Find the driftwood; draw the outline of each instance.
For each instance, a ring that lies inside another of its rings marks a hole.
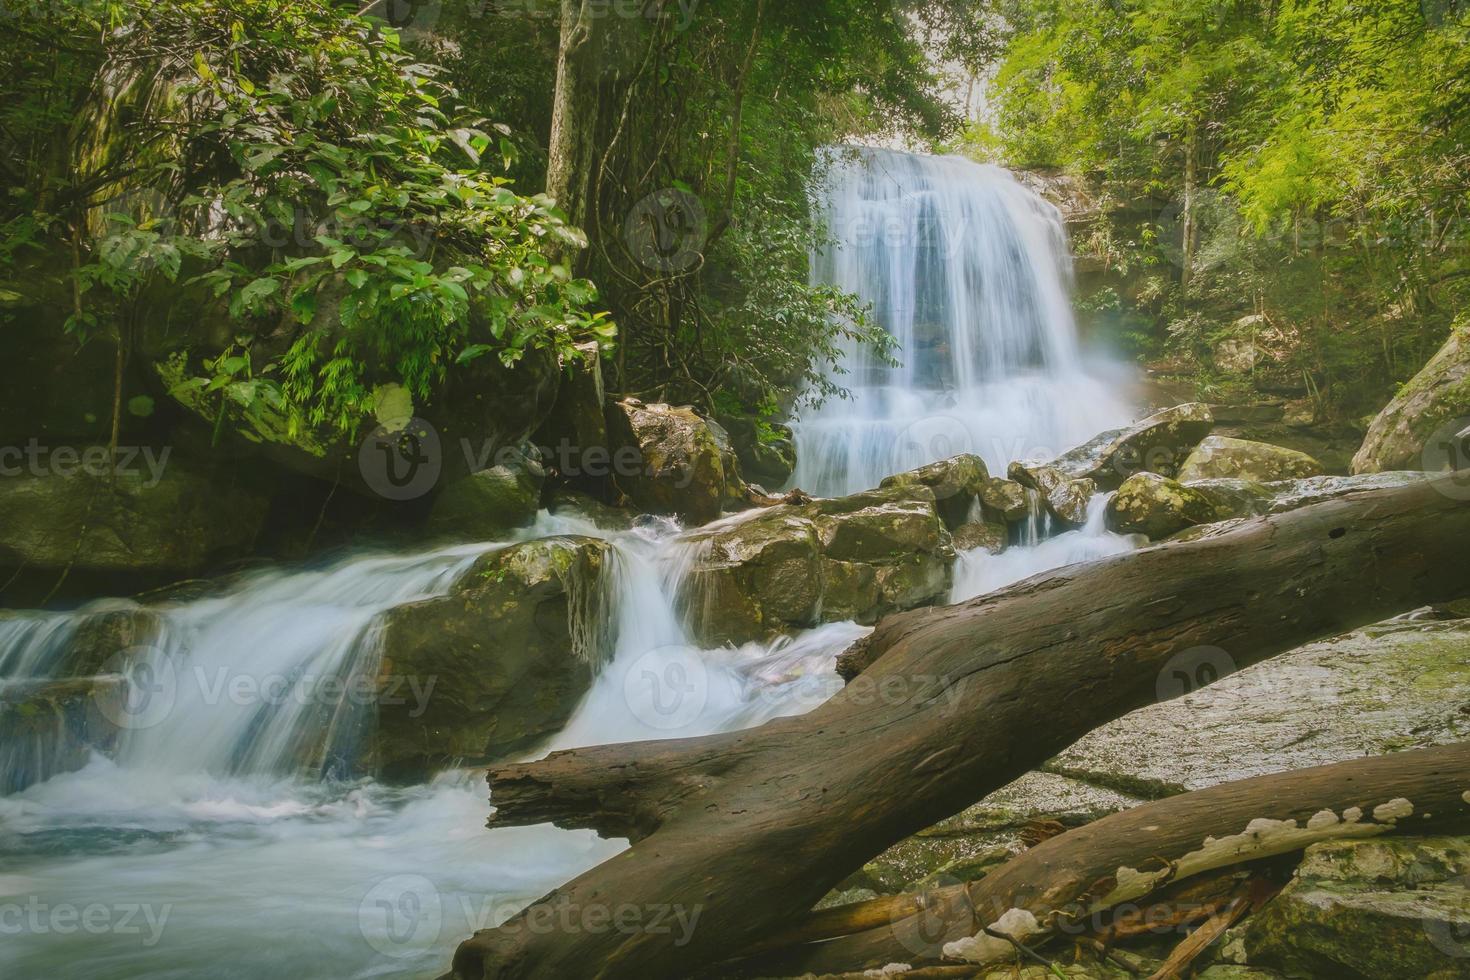
[[[1172,658],[1200,647],[1218,648],[1241,666],[1420,605],[1470,594],[1470,562],[1464,561],[1463,542],[1470,538],[1470,506],[1430,482],[1390,490],[1352,494],[1293,512],[1235,524],[1221,532],[1055,573],[961,605],[889,617],[866,645],[870,665],[856,682],[804,717],[775,720],[755,730],[721,736],[576,750],[490,772],[496,825],[545,821],[633,838],[632,848],[562,886],[510,921],[461,943],[453,961],[456,977],[677,977],[741,953],[778,928],[800,919],[831,887],[873,855],[1030,771],[1091,729],[1166,695]],[[692,937],[652,928],[547,929],[546,908],[589,912],[672,907],[700,916]]]
[[[1396,832],[1431,833],[1470,828],[1470,746],[1469,742],[1230,782],[1123,811],[1044,842],[978,881],[946,887],[928,896],[898,896],[883,900],[897,914],[865,933],[753,960],[741,972],[779,976],[879,966],[890,962],[939,960],[946,945],[974,935],[1015,908],[1032,914],[1039,928],[1018,938],[1036,943],[1058,933],[1078,936],[1094,929],[1102,912],[1118,921],[1120,905],[1136,910],[1161,887],[1234,865],[1293,853],[1320,840],[1368,838]],[[852,907],[837,907],[814,914],[788,933],[808,941],[835,938],[842,923],[865,921]],[[1186,889],[1174,896],[1184,919],[1198,904]],[[1137,935],[1127,911],[1124,929],[1102,928],[1102,934]],[[1155,923],[1172,921],[1169,916],[1154,916]]]

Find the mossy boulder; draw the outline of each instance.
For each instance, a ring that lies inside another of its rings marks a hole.
[[[397,607],[386,614],[381,626],[382,659],[376,753],[377,766],[388,778],[416,778],[453,763],[480,764],[526,750],[562,727],[589,687],[607,651],[610,544],[600,540],[571,536],[537,540],[488,553],[473,565],[447,595]],[[429,691],[426,698],[407,697],[409,691]]]
[[[998,523],[1016,523],[1026,519],[1031,514],[1031,500],[1026,487],[1019,483],[1008,479],[993,477],[987,480],[980,494],[980,500],[987,520]]]
[[[606,397],[599,346],[594,342],[577,346],[581,358],[563,363],[561,384],[551,411],[535,435],[536,444],[541,448],[545,462],[556,476],[571,486],[590,492],[605,492],[607,480],[608,436],[605,408]]]
[[[1267,512],[1273,495],[1265,486],[1241,480],[1212,480],[1186,484],[1151,473],[1142,473],[1127,480],[1109,502],[1107,519],[1110,530],[1126,534],[1142,534],[1156,540],[1168,537],[1187,528]]]
[[[895,486],[848,497],[777,506],[709,528],[685,540],[694,555],[681,599],[694,635],[704,644],[742,643],[821,623],[848,620],[871,624],[887,613],[933,603],[948,594],[954,557],[950,536],[939,515],[932,491],[922,486]]]
[[[986,489],[990,479],[985,463],[980,457],[972,454],[962,454],[951,458],[935,462],[916,469],[888,477],[881,482],[880,488],[923,486],[932,492],[946,525],[953,530],[970,519],[975,502]]]
[[[1006,549],[1009,538],[1009,531],[1007,526],[1003,524],[973,522],[962,525],[953,532],[953,546],[957,552],[981,549],[993,555],[1002,553]]]
[[[1340,977],[1393,980],[1410,977],[1443,980],[1470,977],[1470,839],[1459,837],[1395,837],[1322,843],[1310,846],[1291,883],[1225,940],[1225,956],[1279,970],[1291,976]]]
[[[435,497],[428,521],[429,530],[434,534],[466,540],[497,540],[515,529],[533,524],[539,509],[541,492],[547,474],[531,449],[502,451],[495,465],[452,482]]]
[[[1042,471],[1051,469],[1063,480],[1092,479],[1102,491],[1116,490],[1128,477],[1140,472],[1151,472],[1174,477],[1180,466],[1214,427],[1214,419],[1208,404],[1189,403],[1162,410],[1127,427],[1107,432],[1049,462],[1024,461],[1011,465],[1010,478],[1047,495],[1058,478]]]
[[[791,479],[796,467],[796,448],[790,429],[783,425],[772,425],[752,415],[721,415],[718,421],[729,435],[738,459],[742,476],[768,490],[775,490],[785,486]]]
[[[162,451],[121,456],[110,465],[107,447],[94,446],[76,449],[64,459],[54,452],[47,465],[0,477],[0,566],[53,570],[72,568],[89,571],[155,573],[189,575],[249,552],[267,517],[268,498],[233,469],[201,465]]]
[[[1325,470],[1321,463],[1305,453],[1269,444],[1217,436],[1211,436],[1203,441],[1184,463],[1177,477],[1182,482],[1219,478],[1232,478],[1263,482],[1308,478],[1325,475]]]
[[[1470,420],[1470,326],[1462,326],[1454,331],[1444,346],[1371,423],[1363,443],[1352,463],[1352,473],[1370,473],[1391,470],[1426,470],[1459,469],[1470,466],[1465,450]]]
[[[723,428],[687,407],[653,404],[630,398],[610,404],[607,414],[609,437],[613,452],[613,480],[616,487],[637,507],[649,513],[676,516],[692,524],[705,524],[718,518],[725,507],[743,498],[745,491],[734,450]]]

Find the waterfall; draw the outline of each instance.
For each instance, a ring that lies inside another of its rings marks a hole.
[[[871,488],[888,475],[964,452],[976,453],[997,474],[1016,459],[1054,456],[1131,417],[1127,406],[1082,355],[1070,302],[1071,261],[1064,224],[1058,210],[1018,183],[1007,171],[956,157],[930,157],[878,148],[831,150],[822,206],[834,245],[813,256],[812,278],[860,296],[896,343],[898,366],[883,363],[871,350],[849,343],[833,380],[850,391],[851,398],[833,398],[793,422],[799,458],[792,484],[819,495],[840,495]]]
[[[397,788],[356,773],[355,757],[370,720],[358,706],[306,696],[306,683],[376,675],[381,655],[376,626],[392,606],[446,593],[492,544],[477,544],[408,555],[347,555],[311,568],[271,569],[242,577],[211,593],[150,607],[160,625],[129,680],[146,696],[129,704],[142,723],[90,758],[52,751],[60,734],[40,725],[33,740],[0,747],[0,820],[0,976],[26,978],[80,971],[97,980],[220,978],[249,980],[272,973],[313,976],[431,978],[441,975],[454,941],[509,918],[540,895],[623,849],[624,843],[546,826],[485,831],[486,790],[482,774],[449,772],[424,785]],[[834,658],[869,629],[843,622],[763,644],[703,651],[689,639],[676,598],[696,556],[673,521],[653,518],[624,533],[546,514],[518,540],[565,534],[599,536],[613,545],[604,581],[613,594],[611,624],[589,624],[577,602],[568,603],[574,633],[609,632],[612,652],[564,729],[537,753],[588,744],[705,734],[742,728],[812,709],[840,689]],[[66,614],[23,614],[0,622],[0,675],[14,685],[61,677],[70,637],[98,611],[138,607],[108,603]],[[101,895],[127,917],[128,929],[2,931],[11,919],[97,904]],[[223,697],[220,684],[243,678],[255,690],[277,689],[268,699]]]

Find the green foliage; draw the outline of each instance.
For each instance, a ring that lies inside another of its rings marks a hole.
[[[1082,175],[1107,191],[1089,252],[1107,255],[1122,278],[1171,273],[1163,301],[1130,297],[1135,308],[1156,316],[1155,340],[1208,366],[1212,346],[1232,338],[1262,345],[1258,380],[1300,387],[1349,413],[1382,402],[1393,382],[1414,373],[1439,345],[1453,314],[1464,305],[1470,233],[1462,218],[1470,189],[1470,15],[1464,4],[1424,4],[1417,0],[1217,0],[1188,4],[1151,0],[1045,0],[1024,5],[997,3],[1011,29],[992,91],[995,121],[967,138],[966,145],[1016,164],[1060,167]],[[1264,336],[1236,336],[1235,323],[1257,313],[1273,326]],[[1182,245],[1187,223],[1196,233],[1188,251]]]
[[[577,342],[593,337],[609,344],[616,333],[606,314],[591,311],[597,291],[548,255],[574,251],[586,243],[543,196],[521,196],[507,186],[517,151],[504,126],[492,126],[465,108],[437,68],[418,59],[391,28],[319,0],[133,0],[101,6],[53,7],[24,23],[27,34],[55,45],[51,60],[80,79],[62,113],[28,109],[24,126],[38,146],[69,115],[102,114],[94,153],[45,168],[30,166],[5,230],[8,252],[78,239],[76,331],[90,331],[107,315],[120,322],[151,283],[178,283],[175,293],[216,301],[237,325],[238,343],[210,360],[206,390],[240,401],[264,398],[299,425],[349,434],[373,407],[373,390],[394,381],[424,399],[457,367],[489,355],[513,365],[528,349],[549,347],[571,359]],[[98,89],[134,93],[109,107],[88,103]],[[106,140],[110,127],[124,125],[127,140]],[[38,91],[26,77],[13,84],[22,91]],[[45,70],[47,58],[32,58],[31,71]]]

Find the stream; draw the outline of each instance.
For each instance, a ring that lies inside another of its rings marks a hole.
[[[485,830],[486,788],[480,772],[446,771],[422,786],[390,786],[363,774],[359,759],[372,713],[348,697],[326,705],[305,684],[377,676],[381,654],[377,628],[385,609],[447,592],[479,556],[502,544],[468,544],[410,554],[356,553],[248,573],[205,593],[162,603],[160,631],[129,677],[151,694],[108,755],[95,754],[78,769],[39,745],[0,747],[0,853],[0,976],[99,980],[298,977],[433,978],[442,974],[457,941],[506,919],[550,889],[623,849],[625,842],[546,827]],[[877,364],[863,350],[846,352],[852,398],[832,401],[794,423],[799,462],[793,485],[833,497],[872,487],[889,474],[969,450],[1000,474],[1011,459],[1060,452],[1132,417],[1112,369],[1083,355],[1070,309],[1065,232],[1056,211],[1001,171],[958,160],[863,149],[836,166],[826,207],[840,246],[813,259],[813,276],[862,294],[899,343],[902,367]],[[732,731],[810,710],[840,689],[833,660],[869,628],[838,622],[769,643],[705,650],[693,647],[673,598],[692,558],[674,521],[647,518],[630,532],[544,515],[516,541],[564,533],[602,537],[614,545],[612,653],[564,729],[532,755],[583,745]],[[1085,527],[1058,534],[1038,511],[1008,552],[961,554],[951,597],[958,602],[1059,566],[1120,553],[1136,543],[1105,530],[1101,497]],[[0,684],[43,681],[85,616],[120,603],[106,600],[77,612],[25,614],[0,621]]]

